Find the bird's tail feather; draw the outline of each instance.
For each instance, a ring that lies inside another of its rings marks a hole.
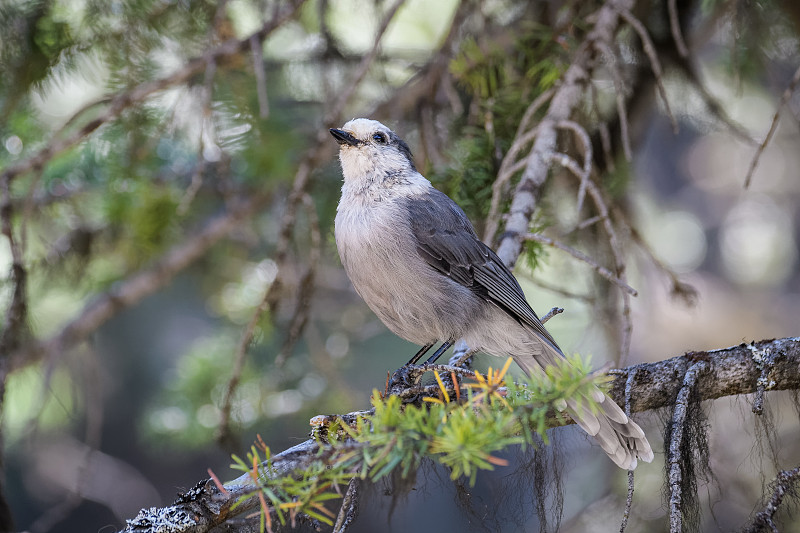
[[[588,397],[569,399],[564,408],[581,428],[596,440],[611,459],[621,468],[631,470],[637,466],[638,459],[650,463],[654,456],[650,445],[642,429],[610,398],[595,386]],[[515,355],[514,358],[520,367],[529,374],[549,365],[554,365],[563,355],[558,348],[543,342],[539,342],[536,350],[526,355]]]
[[[650,463],[654,458],[653,452],[642,429],[631,419],[624,412],[614,401],[595,387],[591,394],[597,408],[592,410],[588,398],[574,399],[568,400],[566,410],[580,427],[596,440],[607,454],[619,467],[632,471],[637,465],[638,459]]]

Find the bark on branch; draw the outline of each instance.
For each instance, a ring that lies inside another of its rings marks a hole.
[[[704,352],[692,352],[659,362],[639,364],[613,371],[610,395],[622,405],[628,397],[631,412],[642,412],[674,405],[684,384],[687,371],[700,361],[706,370],[693,376],[699,400],[710,400],[726,396],[755,393],[766,390],[800,390],[800,337],[794,337],[743,344],[723,349]],[[136,518],[128,521],[123,533],[139,533],[157,531],[168,531],[176,533],[205,533],[233,518],[248,516],[259,504],[255,497],[232,510],[233,505],[241,496],[250,494],[253,489],[249,473],[223,485],[226,492],[221,491],[211,479],[201,481],[192,490],[180,496],[172,506],[142,510]],[[306,468],[315,457],[319,445],[314,439],[310,439],[273,456],[273,465],[278,475]]]

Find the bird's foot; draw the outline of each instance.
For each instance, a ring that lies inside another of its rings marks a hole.
[[[422,376],[426,371],[424,366],[407,364],[394,371],[389,380],[387,386],[387,394],[400,396],[405,403],[413,403],[416,395],[410,392],[414,389],[419,388]]]

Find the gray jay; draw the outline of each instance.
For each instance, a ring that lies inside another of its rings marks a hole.
[[[468,346],[495,356],[510,357],[527,373],[536,372],[565,356],[526,300],[519,283],[495,253],[478,238],[469,220],[457,204],[437,189],[416,170],[408,145],[380,122],[361,118],[349,121],[340,129],[329,130],[340,146],[339,156],[344,179],[335,220],[335,238],[342,263],[357,292],[393,333],[423,347],[412,361],[416,362],[434,343],[444,343],[435,357],[457,339],[464,339]],[[652,461],[653,453],[644,433],[609,397],[596,388],[591,395],[598,405],[597,411],[589,410],[587,402],[567,401],[566,409],[579,426],[595,439],[614,462],[623,469],[635,469],[638,460]]]

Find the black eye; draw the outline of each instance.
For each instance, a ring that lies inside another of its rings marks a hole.
[[[374,141],[380,144],[384,144],[387,142],[387,138],[385,134],[381,132],[375,132],[372,137]]]

